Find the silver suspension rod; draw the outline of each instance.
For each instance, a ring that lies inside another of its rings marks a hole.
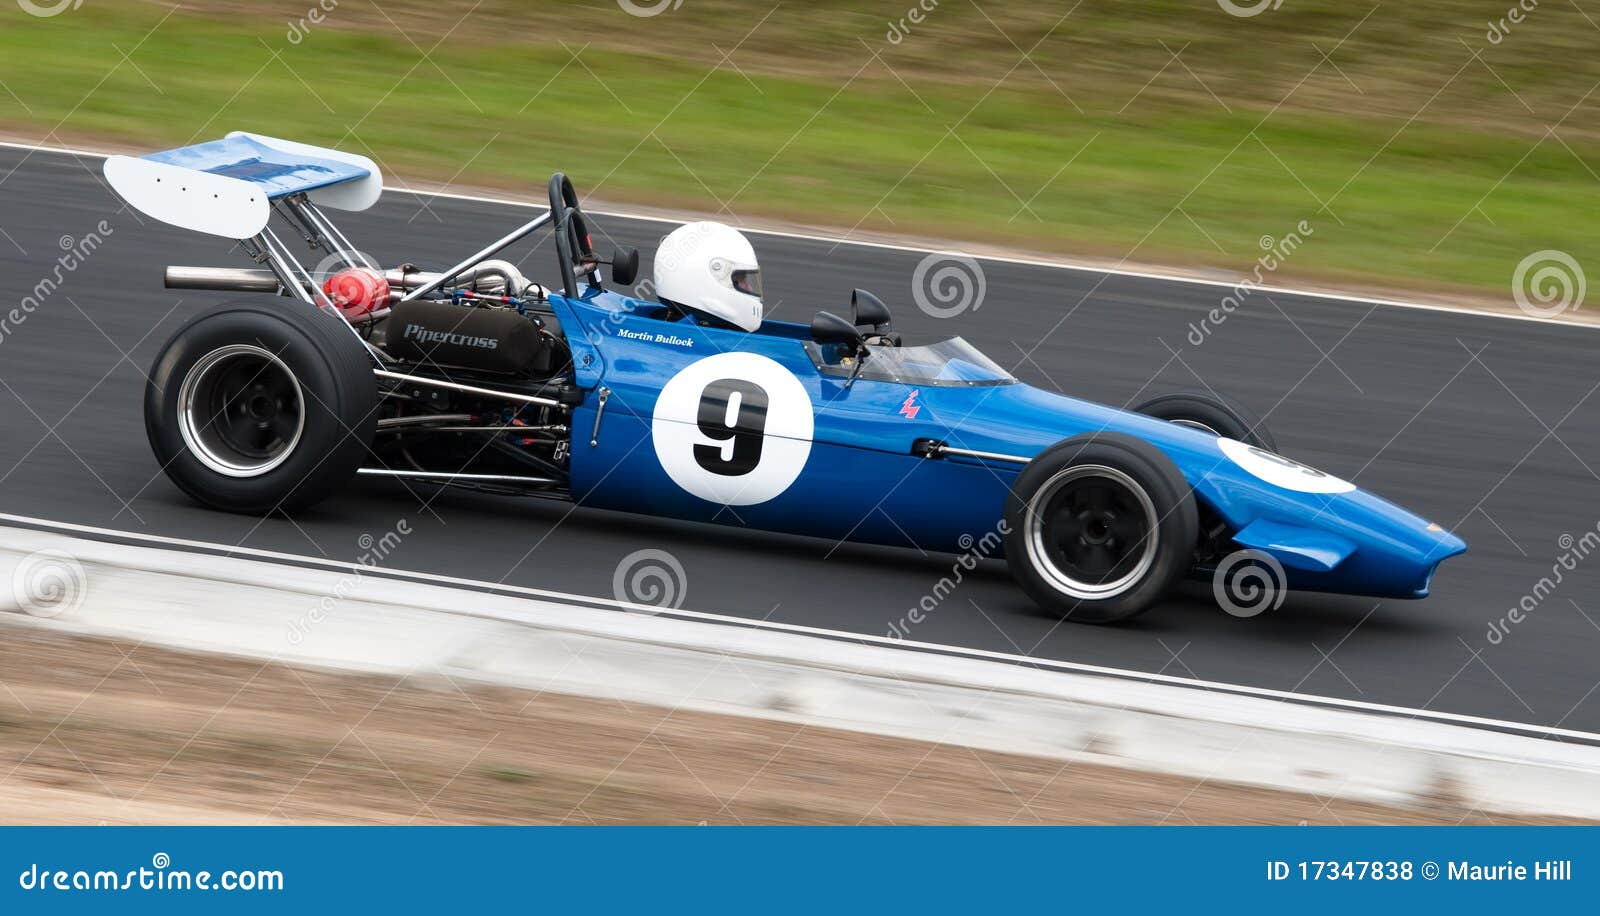
[[[955,456],[1022,464],[1029,464],[1031,459],[1021,456],[967,449],[942,445],[930,450],[931,457]]]
[[[378,429],[383,429],[406,426],[415,426],[433,423],[467,422],[473,418],[470,414],[434,414],[407,417],[385,418],[377,420]]]
[[[329,236],[334,244],[340,247],[342,252],[359,257],[366,267],[379,270],[379,265],[373,262],[366,254],[355,247],[339,228],[316,204],[305,198],[301,204],[301,210],[320,227],[325,236]],[[352,263],[352,266],[361,266]]]
[[[265,252],[281,284],[286,287],[292,287],[299,298],[316,308],[327,310],[345,327],[368,354],[380,372],[387,356],[362,337],[344,314],[314,280],[306,269],[286,253],[281,242],[270,227],[264,227],[259,235],[255,236],[256,242]]]
[[[319,213],[314,212],[307,201],[302,201],[293,196],[284,201],[289,210],[314,234],[315,240],[320,242],[329,253],[344,262],[347,267],[354,268],[366,266],[354,258]]]
[[[392,477],[413,479],[473,482],[494,482],[545,485],[559,485],[559,481],[549,478],[518,475],[474,473],[417,471],[400,469],[362,468],[357,471],[358,475]]]
[[[279,274],[280,282],[287,286],[292,284],[299,297],[313,306],[329,308],[343,320],[343,315],[303,266],[288,253],[281,240],[269,226],[264,228],[258,237]]]
[[[374,371],[377,377],[391,380],[441,388],[487,397],[517,401],[542,406],[559,407],[563,404],[556,399],[478,387],[459,383],[379,369]]]

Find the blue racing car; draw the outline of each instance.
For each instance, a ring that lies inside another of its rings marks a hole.
[[[243,133],[142,158],[112,157],[105,167],[110,186],[142,212],[176,225],[237,240],[260,268],[168,267],[167,286],[273,294],[228,303],[188,321],[159,352],[145,397],[147,431],[158,461],[180,489],[216,509],[253,513],[294,512],[335,492],[356,475],[387,476],[497,492],[574,500],[588,506],[834,539],[958,552],[991,538],[1018,583],[1042,607],[1073,620],[1111,623],[1150,608],[1182,578],[1225,574],[1242,556],[1289,588],[1399,598],[1424,598],[1439,562],[1466,550],[1455,535],[1347,482],[1279,455],[1270,434],[1237,404],[1208,392],[1172,393],[1124,411],[1023,385],[961,338],[907,346],[880,299],[856,289],[842,315],[820,311],[808,325],[766,319],[756,253],[737,230],[712,222],[689,223],[666,236],[655,256],[648,298],[632,294],[640,260],[635,249],[598,257],[572,184],[559,173],[550,182],[550,210],[442,272],[379,264],[352,246],[324,209],[361,210],[376,202],[382,179],[368,158]],[[531,282],[496,253],[546,226],[553,230],[560,280],[550,288]],[[294,258],[273,222],[328,254],[312,269]]]

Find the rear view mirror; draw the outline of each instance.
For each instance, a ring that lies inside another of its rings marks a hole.
[[[611,265],[612,280],[622,286],[631,286],[637,278],[639,265],[639,252],[637,248],[614,249]]]
[[[856,326],[844,319],[827,311],[818,311],[811,324],[812,339],[819,345],[838,344],[846,345],[858,353],[864,344],[863,336]]]
[[[858,288],[852,291],[851,304],[853,322],[855,326],[869,326],[875,331],[879,331],[888,326],[891,320],[889,309],[881,299],[869,291]]]

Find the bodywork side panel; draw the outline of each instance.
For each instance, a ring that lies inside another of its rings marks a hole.
[[[1021,464],[953,457],[933,461],[912,453],[917,439],[936,439],[958,448],[1029,458],[1066,437],[1104,429],[1146,439],[1172,458],[1206,508],[1239,536],[1238,546],[1261,548],[1283,564],[1292,588],[1401,597],[1423,597],[1437,563],[1466,549],[1464,543],[1447,531],[1347,482],[1270,453],[1182,426],[1022,385],[921,386],[861,378],[847,388],[839,377],[820,373],[796,335],[731,332],[636,315],[624,297],[603,293],[579,302],[559,300],[574,352],[580,384],[597,386],[575,412],[571,477],[574,496],[587,505],[839,539],[954,551],[996,529]],[[708,499],[686,490],[681,471],[668,471],[673,449],[730,449],[717,439],[749,408],[743,394],[700,410],[698,432],[693,406],[663,409],[672,380],[701,374],[692,391],[697,399],[722,361],[762,383],[769,455],[788,455],[791,476],[757,500]],[[610,392],[592,445],[601,386]],[[787,423],[808,410],[803,424]]]
[[[903,411],[908,394],[903,385],[861,379],[847,390],[842,380],[819,373],[798,336],[750,335],[637,316],[624,310],[598,314],[585,303],[563,303],[574,319],[585,319],[582,345],[573,348],[582,383],[586,356],[596,389],[574,412],[570,486],[575,498],[585,505],[820,537],[955,552],[996,528],[1015,469],[926,460],[911,452],[915,440],[943,433],[934,411]],[[811,431],[796,478],[776,496],[749,504],[724,504],[696,496],[679,484],[665,466],[657,447],[673,448],[653,434],[663,390],[670,381],[703,360],[738,353],[755,354],[776,365],[765,370],[792,377],[804,391],[802,408],[811,411]],[[598,386],[609,392],[603,412],[600,408]],[[579,335],[567,330],[569,345]]]

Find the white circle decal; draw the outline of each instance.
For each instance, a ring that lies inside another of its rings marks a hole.
[[[1224,453],[1236,463],[1257,478],[1282,488],[1305,493],[1331,494],[1348,492],[1356,489],[1354,484],[1255,446],[1227,438],[1218,438],[1218,443]]]
[[[773,359],[750,353],[723,353],[702,359],[684,368],[665,385],[655,405],[651,435],[658,460],[672,480],[689,493],[715,503],[732,506],[753,505],[769,501],[787,490],[803,470],[811,449],[814,421],[812,402],[800,380]]]

